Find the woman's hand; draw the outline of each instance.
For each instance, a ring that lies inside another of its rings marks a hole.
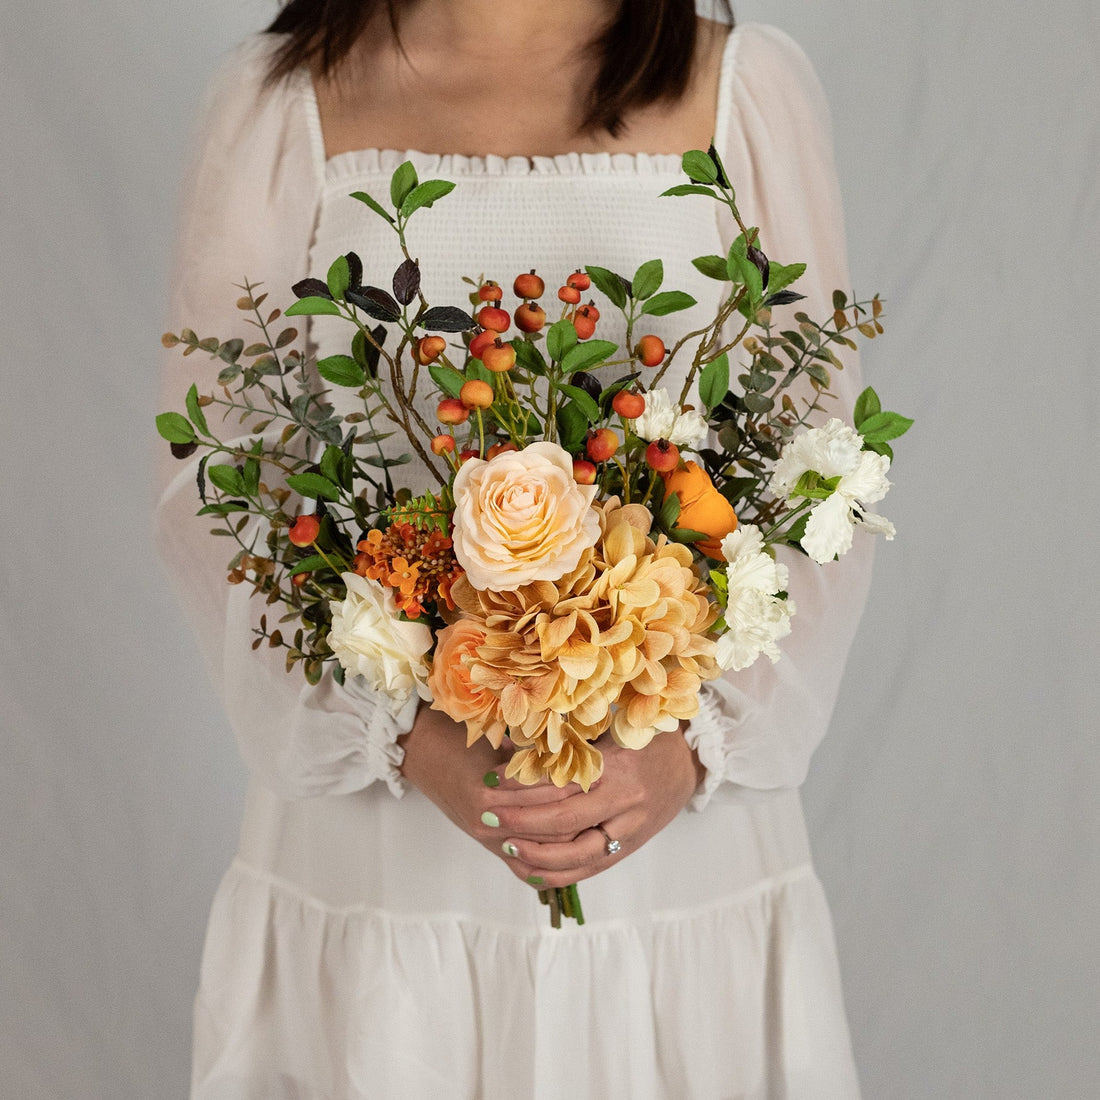
[[[501,827],[494,831],[503,838],[506,857],[511,845],[516,854],[508,859],[514,873],[523,880],[542,879],[534,885],[549,887],[566,886],[595,875],[630,855],[666,826],[683,809],[704,777],[704,769],[680,732],[659,733],[644,749],[623,749],[607,736],[598,742],[604,758],[604,773],[586,794],[573,784],[558,792],[566,797],[493,803]],[[506,781],[495,791],[496,795],[558,791],[551,784],[524,788],[514,781]],[[617,854],[606,853],[607,839],[596,827],[600,825],[621,846]]]
[[[509,851],[504,847],[508,837],[501,825],[514,811],[564,802],[579,790],[575,787],[559,789],[552,785],[524,786],[514,781],[501,782],[496,787],[487,785],[486,778],[491,772],[493,783],[503,775],[509,754],[504,748],[495,749],[483,738],[466,748],[466,729],[442,713],[422,704],[411,731],[398,739],[404,749],[403,776],[426,796],[457,826],[497,856],[509,856]]]

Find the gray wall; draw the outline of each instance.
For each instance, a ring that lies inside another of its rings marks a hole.
[[[1100,19],[1091,0],[1061,0],[1041,9],[993,2],[740,3],[740,18],[778,23],[804,43],[832,99],[856,290],[888,298],[887,336],[865,350],[867,378],[919,423],[903,444],[888,509],[900,536],[880,549],[874,592],[831,732],[805,792],[819,868],[833,903],[856,1049],[868,1098],[1070,1098],[1094,1094],[1098,1075],[1097,787],[1098,587],[1095,580],[1096,244],[1100,237]],[[148,472],[160,326],[174,196],[191,114],[219,53],[270,14],[268,3],[62,2],[5,6],[0,18],[3,395],[0,399],[0,746],[0,1093],[29,1100],[184,1096],[191,1007],[207,905],[234,843],[243,773],[150,549]]]

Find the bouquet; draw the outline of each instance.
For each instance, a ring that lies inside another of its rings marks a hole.
[[[835,291],[832,316],[819,321],[795,311],[792,328],[776,329],[772,309],[796,303],[803,264],[769,260],[755,228],[745,225],[714,147],[682,157],[688,181],[664,194],[705,197],[727,207],[741,232],[727,253],[691,259],[698,271],[724,285],[713,318],[666,346],[646,322],[696,305],[691,295],[665,287],[662,259],[645,262],[630,277],[592,264],[567,273],[553,300],[534,269],[514,276],[512,309],[494,279],[470,278],[469,306],[430,304],[406,238],[411,217],[447,196],[454,183],[420,179],[408,161],[393,172],[388,205],[364,192],[353,196],[394,229],[404,258],[385,288],[364,283],[363,264],[353,251],[336,258],[324,279],[306,278],[292,287],[297,299],[287,310],[268,309],[258,286],[245,282],[238,305],[258,334],[253,341],[165,333],[164,345],[210,353],[222,365],[209,393],[190,387],[184,412],[162,412],[156,426],[179,458],[201,451],[197,477],[201,514],[234,544],[227,580],[249,584],[266,603],[253,644],[285,649],[288,673],[297,666],[314,685],[329,668],[337,681],[359,675],[398,712],[415,694],[466,727],[469,745],[481,737],[512,750],[506,776],[589,788],[602,772],[601,736],[636,749],[697,715],[702,684],[765,657],[776,662],[797,602],[774,548],[787,545],[824,565],[848,551],[856,528],[892,538],[891,524],[868,509],[887,493],[892,441],[912,422],[884,409],[872,388],[859,395],[852,426],[827,415],[832,374],[857,333],[871,338],[882,331],[880,299],[861,302]],[[276,323],[294,316],[331,316],[348,324],[347,352],[311,362],[293,346],[298,333]],[[563,914],[583,921],[575,886],[539,892],[557,927]],[[337,415],[325,384],[354,391],[355,411]],[[599,338],[601,312],[621,314],[622,342]],[[684,369],[678,394],[661,384],[675,363]],[[212,414],[240,429],[222,439]]]

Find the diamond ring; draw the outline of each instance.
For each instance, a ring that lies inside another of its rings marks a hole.
[[[593,827],[602,834],[606,841],[605,850],[608,855],[613,855],[621,850],[621,845],[620,840],[612,839],[605,829],[602,824],[597,824]]]

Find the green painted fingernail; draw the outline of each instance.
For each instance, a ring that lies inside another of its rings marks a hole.
[[[500,824],[499,819],[496,814],[490,811],[486,811],[481,816],[481,821],[487,826],[495,828],[499,828]]]
[[[526,881],[530,884],[536,886],[544,885],[545,879],[539,876],[533,875],[527,877]]]
[[[484,775],[483,780],[484,783],[487,787],[494,788],[498,787],[500,783],[500,776],[494,771],[489,771]]]
[[[503,852],[508,856],[514,858],[518,857],[518,849],[516,845],[510,841],[505,841],[502,845]]]

